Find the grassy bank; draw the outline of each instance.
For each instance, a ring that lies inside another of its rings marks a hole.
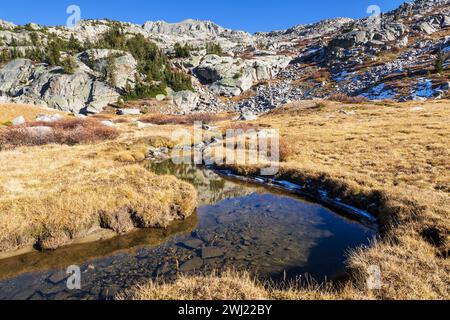
[[[192,186],[169,176],[162,178],[152,173],[135,163],[144,159],[151,139],[142,138],[131,140],[127,132],[123,132],[124,137],[111,141],[96,140],[95,144],[82,144],[74,146],[51,144],[34,147],[18,147],[0,152],[0,231],[0,252],[10,251],[33,245],[43,249],[54,249],[68,244],[102,228],[110,229],[119,234],[127,233],[135,228],[166,227],[172,220],[181,220],[192,214],[196,207],[196,191]],[[132,156],[133,161],[117,161],[124,152]],[[70,133],[71,129],[59,128],[57,124],[52,124],[58,131]],[[87,126],[89,133],[93,127]]]
[[[263,286],[252,280],[243,283],[239,282],[240,275],[210,276],[191,278],[181,277],[176,283],[161,285],[152,284],[137,288],[128,297],[140,299],[169,298],[180,292],[178,298],[230,298],[243,297],[247,298],[316,299],[370,298],[377,299],[448,299],[450,295],[449,228],[450,208],[449,204],[450,178],[449,170],[450,112],[448,101],[424,103],[346,104],[327,101],[323,103],[311,102],[295,103],[273,112],[250,124],[254,126],[275,128],[280,130],[283,139],[290,142],[290,149],[281,165],[278,177],[301,185],[313,192],[323,188],[333,197],[338,197],[347,203],[370,212],[378,218],[382,228],[380,238],[370,246],[354,250],[349,256],[347,264],[352,278],[345,286],[329,291],[292,288],[285,291],[274,290]],[[383,285],[380,290],[368,290],[366,281],[370,275],[371,266],[378,266],[381,271]],[[259,168],[254,166],[227,165],[241,176],[259,174]],[[234,124],[222,123],[223,127],[229,127]]]
[[[265,300],[269,299],[280,300],[315,300],[319,299],[328,300],[336,299],[337,293],[330,288],[314,284],[306,285],[302,288],[292,286],[287,288],[277,288],[266,283],[262,283],[256,280],[246,272],[226,271],[220,274],[214,273],[210,275],[189,277],[181,275],[175,282],[171,284],[151,282],[151,283],[139,286],[127,292],[120,294],[117,298],[121,300],[228,300]],[[366,299],[369,297],[355,296],[355,291],[344,289],[339,297],[343,299]]]

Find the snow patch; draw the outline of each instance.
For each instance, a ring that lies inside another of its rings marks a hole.
[[[378,100],[391,99],[395,97],[395,92],[391,89],[387,89],[386,90],[384,82],[374,87],[367,93],[361,95],[371,100]]]
[[[416,98],[431,98],[434,96],[435,92],[432,87],[432,80],[430,79],[419,79],[419,82],[417,88],[412,94],[413,99]]]

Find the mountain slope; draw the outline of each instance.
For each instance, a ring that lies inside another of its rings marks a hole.
[[[185,113],[201,111],[216,112],[229,110],[263,112],[277,107],[290,101],[317,98],[382,100],[389,99],[402,101],[407,100],[439,99],[447,96],[449,88],[448,56],[450,49],[450,0],[415,0],[381,16],[357,20],[342,18],[326,20],[313,24],[295,26],[290,29],[252,35],[244,32],[226,29],[209,21],[187,20],[177,23],[147,22],[143,25],[105,20],[82,21],[72,29],[64,27],[44,27],[34,24],[19,26],[0,20],[0,67],[0,101],[42,104],[66,111],[77,112],[100,112],[108,105],[118,100],[120,96],[137,98],[166,97],[168,102],[167,112],[181,112]],[[57,62],[49,63],[49,52],[53,48],[53,56],[60,56]],[[85,93],[79,92],[80,78],[89,90]],[[101,57],[93,57],[90,50],[103,50]],[[119,75],[119,84],[107,80],[116,79]],[[160,49],[159,53],[151,43],[155,43]],[[24,57],[28,61],[13,61]],[[61,86],[73,89],[62,91]],[[178,80],[185,84],[173,85]],[[186,83],[189,75],[191,84]]]

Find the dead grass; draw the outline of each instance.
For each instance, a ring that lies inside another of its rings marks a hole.
[[[36,146],[48,144],[61,144],[74,145],[84,143],[93,143],[101,141],[116,139],[119,135],[117,129],[105,126],[98,121],[94,120],[69,119],[53,122],[30,122],[20,126],[0,129],[0,149],[10,149],[22,146]]]
[[[193,122],[201,122],[205,124],[222,121],[229,120],[235,115],[231,114],[217,114],[201,113],[196,114],[186,115],[183,116],[158,114],[148,115],[138,120],[144,123],[149,123],[157,125],[166,125],[170,124],[183,125],[190,125],[195,123]]]
[[[338,94],[340,93],[336,94],[334,94],[328,98],[330,100],[338,102],[351,104],[367,102],[370,101],[366,98],[361,96],[358,96],[354,97],[343,94]]]
[[[368,247],[360,248],[351,253],[347,263],[352,279],[343,286],[333,290],[321,287],[305,289],[296,287],[280,290],[265,286],[246,276],[229,274],[190,278],[184,276],[172,284],[150,284],[128,293],[123,298],[146,299],[252,299],[256,298],[297,299],[450,299],[450,269],[449,195],[450,189],[449,143],[450,139],[450,103],[446,100],[426,103],[413,102],[379,105],[367,102],[350,104],[327,101],[325,107],[316,108],[318,102],[301,102],[288,105],[254,121],[252,126],[278,128],[282,138],[290,146],[277,177],[302,185],[312,193],[325,188],[331,197],[339,197],[346,203],[368,211],[378,218],[381,228],[380,239]],[[176,180],[158,178],[136,166],[124,166],[113,160],[119,152],[135,153],[148,144],[148,135],[167,138],[180,125],[154,126],[139,132],[129,127],[118,142],[104,142],[96,145],[60,146],[46,146],[39,148],[23,148],[0,152],[0,212],[1,244],[12,243],[17,247],[37,242],[51,246],[63,239],[68,241],[81,230],[103,223],[120,232],[129,225],[125,208],[132,207],[133,211],[145,213],[148,207],[166,217],[180,216],[166,206],[177,202],[181,212],[188,212],[193,207],[191,190]],[[366,282],[370,265],[381,268],[383,285],[381,290],[368,290]],[[151,213],[134,216],[132,221],[142,226],[152,225],[159,219]],[[259,174],[259,168],[252,166],[230,166],[242,175]],[[185,197],[177,198],[175,192],[166,190],[184,190]],[[219,124],[224,128],[234,124],[226,121]]]
[[[332,300],[336,299],[336,292],[327,285],[322,286],[312,283],[299,288],[298,286],[290,285],[281,289],[267,283],[262,283],[252,277],[248,272],[227,271],[219,273],[215,272],[209,275],[199,276],[192,276],[180,275],[174,283],[165,283],[151,282],[147,284],[138,286],[131,290],[118,295],[117,299],[122,300],[205,300],[296,300]],[[347,289],[343,289],[340,299],[369,299],[369,297],[355,296],[355,291]]]
[[[273,112],[255,121],[252,125],[268,125],[279,129],[282,137],[290,140],[290,150],[282,163],[277,177],[302,185],[309,192],[314,193],[321,189],[328,190],[329,196],[342,199],[346,203],[370,212],[378,218],[381,228],[381,239],[369,247],[356,250],[349,255],[348,266],[353,278],[350,284],[355,297],[372,295],[376,299],[450,299],[450,263],[449,259],[450,241],[449,221],[450,217],[449,197],[450,187],[449,145],[450,137],[450,110],[448,101],[381,105],[369,103],[347,105],[328,101],[325,108],[314,108],[315,103],[307,102],[294,103]],[[380,266],[384,283],[381,290],[370,291],[366,285],[370,266]],[[256,175],[260,173],[260,168],[253,166],[227,165],[240,175]],[[334,296],[337,300],[342,297],[342,291],[337,291]]]
[[[68,116],[68,114],[59,111],[38,106],[21,104],[14,104],[8,103],[6,104],[0,104],[0,125],[7,122],[11,121],[17,117],[22,116],[28,121],[34,121],[38,115],[42,114],[46,114],[50,115],[57,114],[64,116]]]
[[[193,187],[170,176],[162,178],[137,165],[124,165],[116,161],[117,154],[126,150],[133,152],[144,149],[146,145],[128,140],[124,141],[103,142],[92,145],[79,145],[75,146],[53,145],[38,147],[25,147],[0,152],[0,230],[0,251],[10,251],[33,245],[46,249],[53,249],[69,244],[75,239],[79,239],[100,228],[107,228],[119,233],[125,233],[134,228],[164,227],[174,220],[181,220],[193,213],[196,206],[196,193]]]

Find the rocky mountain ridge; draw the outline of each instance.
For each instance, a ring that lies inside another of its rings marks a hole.
[[[109,105],[116,105],[126,91],[139,85],[142,74],[141,61],[129,51],[103,47],[99,44],[106,33],[119,29],[125,40],[138,35],[156,44],[169,59],[172,72],[190,75],[192,82],[192,90],[173,90],[170,86],[155,93],[153,98],[167,103],[167,113],[238,111],[261,113],[293,100],[327,98],[385,100],[411,100],[438,99],[448,96],[449,84],[448,59],[450,48],[450,0],[417,0],[412,3],[405,3],[397,9],[379,16],[356,20],[345,18],[330,19],[313,24],[295,26],[286,30],[251,34],[222,28],[210,21],[186,20],[180,23],[148,22],[142,25],[104,20],[82,20],[72,29],[64,27],[44,27],[34,24],[19,26],[0,20],[0,51],[5,55],[13,53],[20,59],[7,59],[0,66],[0,102],[22,102],[38,104],[73,113],[98,113]],[[67,73],[64,66],[51,66],[28,53],[47,49],[55,41],[78,42],[83,49],[61,51],[61,56],[73,61],[72,72]],[[114,64],[114,81],[109,81],[110,74],[104,70]],[[157,79],[149,79],[151,86],[164,85]]]

